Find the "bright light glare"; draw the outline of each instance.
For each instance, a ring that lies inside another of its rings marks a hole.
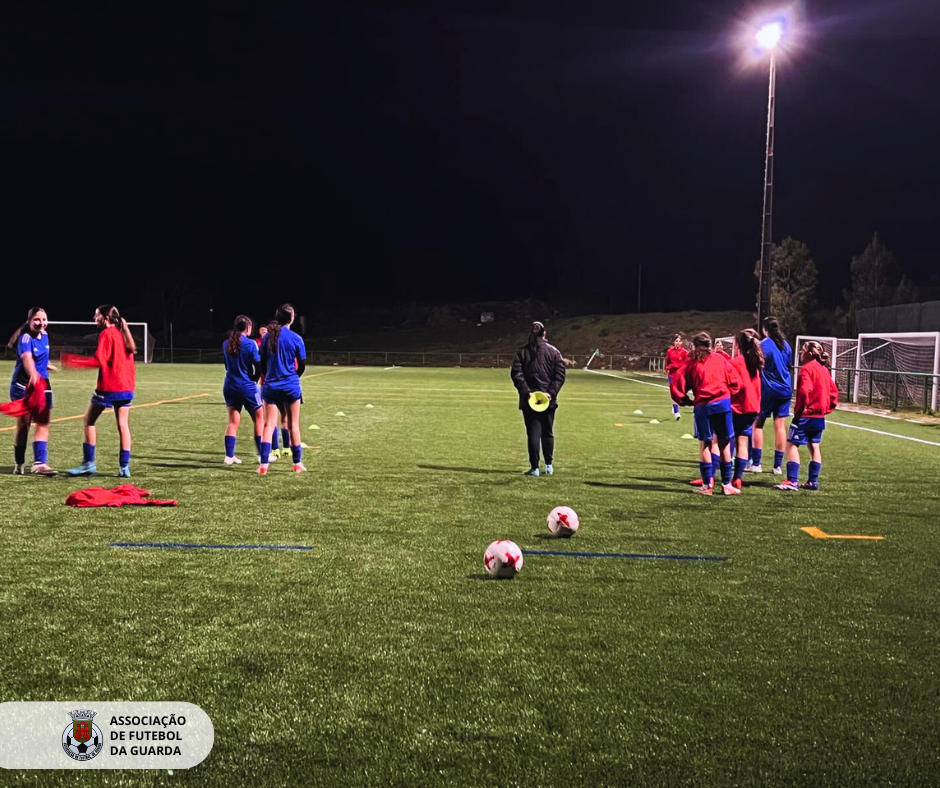
[[[764,25],[760,28],[755,37],[757,43],[760,48],[766,50],[771,50],[778,44],[782,36],[783,30],[783,25],[779,22],[774,22]]]

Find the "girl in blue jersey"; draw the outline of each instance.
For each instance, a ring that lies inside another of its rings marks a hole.
[[[246,409],[254,424],[256,452],[260,459],[261,449],[261,439],[264,425],[262,400],[256,384],[260,371],[260,356],[258,345],[248,337],[252,329],[252,321],[244,315],[239,315],[235,320],[233,330],[223,346],[225,373],[223,385],[223,395],[228,411],[228,423],[225,436],[225,465],[241,464],[242,460],[235,455],[238,428],[240,424],[242,407]]]
[[[763,426],[768,417],[773,417],[775,444],[773,474],[783,474],[782,467],[787,439],[786,419],[790,416],[790,403],[793,393],[791,371],[793,356],[792,349],[781,330],[779,322],[775,317],[766,317],[762,325],[764,338],[761,343],[765,361],[761,376],[761,409],[754,426],[751,455],[752,466],[748,471],[761,473],[762,450],[764,441]]]
[[[41,308],[34,308],[29,311],[27,320],[13,335],[7,344],[9,348],[15,349],[16,359],[9,391],[11,401],[23,400],[27,395],[28,389],[44,381],[47,388],[45,394],[46,406],[40,413],[18,417],[14,435],[14,475],[25,475],[25,459],[30,425],[35,424],[33,447],[34,455],[32,473],[44,476],[53,476],[57,474],[48,463],[48,443],[50,415],[53,403],[52,389],[49,385],[49,373],[56,370],[49,362],[49,340],[46,331],[48,320],[45,310]]]
[[[293,460],[293,472],[298,473],[307,471],[302,462],[302,452],[300,434],[300,406],[302,402],[302,393],[299,380],[305,369],[306,355],[303,339],[290,328],[295,316],[293,305],[285,304],[276,311],[275,320],[268,324],[268,332],[261,345],[261,365],[265,378],[262,394],[264,405],[264,433],[261,444],[261,464],[258,470],[263,475],[268,472],[272,437],[279,424],[280,410],[286,412]]]

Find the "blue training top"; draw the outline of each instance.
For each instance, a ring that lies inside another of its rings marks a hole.
[[[24,365],[21,357],[23,353],[31,353],[38,375],[47,380],[49,376],[48,367],[50,350],[48,335],[42,331],[37,339],[25,330],[16,341],[16,359],[11,382],[24,387],[29,383],[29,375]]]
[[[280,328],[277,345],[276,353],[271,354],[268,349],[271,336],[270,332],[264,337],[261,350],[261,361],[265,376],[265,385],[275,389],[292,387],[296,385],[299,377],[296,367],[296,360],[306,360],[305,346],[302,337],[285,326]]]
[[[790,369],[793,359],[792,347],[785,341],[782,351],[771,338],[767,337],[760,343],[765,359],[765,365],[761,373],[762,383],[762,400],[769,397],[788,398],[793,394]]]
[[[223,386],[235,388],[254,385],[251,375],[255,367],[260,364],[260,356],[258,347],[254,341],[242,335],[238,352],[235,356],[228,352],[228,340],[223,345],[223,354],[226,373]]]

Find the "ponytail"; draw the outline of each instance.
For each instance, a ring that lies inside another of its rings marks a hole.
[[[770,337],[780,351],[784,350],[786,342],[786,337],[781,330],[779,321],[775,317],[769,316],[763,320],[762,326],[769,339]]]
[[[295,310],[292,304],[284,304],[277,309],[275,319],[268,324],[268,352],[272,354],[276,354],[279,336],[281,328],[285,326],[289,326],[293,321],[295,316]]]
[[[765,360],[757,332],[749,327],[741,331],[736,335],[735,340],[742,355],[744,356],[746,367],[750,376],[753,377],[759,373],[765,366]]]
[[[545,336],[546,332],[544,324],[538,321],[533,322],[527,344],[528,349],[534,353],[536,353],[538,348]]]
[[[137,352],[137,347],[126,320],[120,314],[118,310],[115,306],[108,304],[97,307],[98,313],[102,315],[108,321],[109,325],[116,326],[122,334],[127,352],[132,355]]]
[[[29,325],[31,321],[37,313],[46,311],[41,307],[34,307],[29,310],[27,318],[25,322],[19,326],[10,338],[7,344],[7,348],[13,349],[21,335],[25,332],[31,334]]]
[[[829,354],[825,352],[821,344],[813,339],[803,344],[801,350],[801,354],[806,354],[824,366],[828,367],[830,360]]]
[[[242,336],[249,331],[251,325],[251,321],[246,315],[238,315],[234,322],[234,327],[230,334],[226,347],[226,352],[230,355],[235,356],[239,353]]]
[[[700,332],[693,337],[692,342],[692,350],[689,356],[695,361],[704,361],[711,353],[711,336],[706,332]]]

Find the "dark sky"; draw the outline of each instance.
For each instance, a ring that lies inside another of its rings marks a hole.
[[[0,18],[0,140],[4,154],[3,269],[32,271],[2,289],[3,322],[18,321],[30,305],[43,304],[58,319],[87,318],[99,302],[112,302],[158,324],[163,303],[183,305],[193,321],[207,320],[210,302],[221,324],[240,311],[266,316],[285,299],[309,313],[346,303],[447,302],[523,297],[600,299],[611,310],[635,310],[637,268],[642,264],[644,309],[751,308],[757,283],[751,272],[759,251],[767,82],[766,63],[744,68],[732,34],[756,7],[726,0],[662,0],[638,12],[627,2],[413,0],[405,3],[346,0],[336,4],[260,4],[248,13],[221,4],[183,14],[129,2],[102,11],[78,3],[66,12],[27,8]],[[924,280],[939,267],[933,228],[940,212],[940,4],[933,0],[825,0],[801,4],[802,45],[780,64],[777,86],[775,240],[791,235],[808,243],[821,272],[823,299],[834,303],[847,280],[849,262],[877,230],[915,280]]]

